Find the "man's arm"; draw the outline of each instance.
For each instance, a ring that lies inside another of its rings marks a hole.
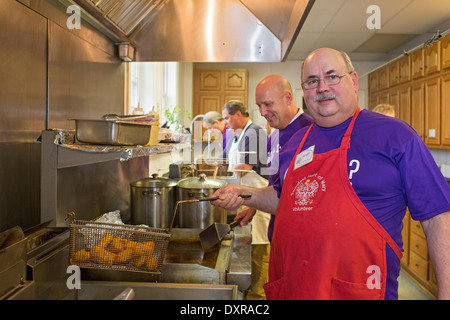
[[[450,299],[450,211],[449,211],[420,222],[423,228],[427,239],[427,244],[429,253],[436,277],[438,285],[438,299]]]
[[[237,210],[240,206],[244,205],[255,208],[259,210],[273,214],[276,212],[279,200],[276,190],[271,186],[263,188],[258,188],[240,185],[228,185],[217,190],[213,195],[213,197],[218,197],[221,199],[211,202],[213,205],[225,208],[229,210]],[[251,195],[251,198],[245,199],[238,196],[241,195]]]

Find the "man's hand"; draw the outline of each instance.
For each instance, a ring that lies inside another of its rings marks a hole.
[[[245,207],[240,211],[238,212],[234,220],[238,220],[238,219],[242,218],[242,220],[240,223],[241,226],[243,226],[247,225],[251,221],[253,217],[256,213],[256,209],[251,207]]]
[[[239,185],[227,185],[215,191],[212,197],[219,197],[219,199],[210,203],[216,206],[222,207],[228,210],[236,210],[243,205],[246,200],[238,196],[242,194],[246,194],[245,191],[246,187]]]

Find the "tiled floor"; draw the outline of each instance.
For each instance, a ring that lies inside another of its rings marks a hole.
[[[402,270],[398,279],[399,283],[399,300],[434,300],[434,298],[425,291],[405,273]]]

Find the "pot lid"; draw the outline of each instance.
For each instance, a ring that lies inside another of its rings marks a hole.
[[[145,178],[131,183],[129,184],[133,187],[144,188],[158,188],[173,187],[177,184],[176,180],[171,179],[162,177],[158,177],[158,175],[153,173],[152,177]]]
[[[201,189],[218,189],[226,185],[227,183],[226,181],[219,179],[207,178],[205,174],[201,174],[197,177],[194,177],[182,179],[183,180],[178,181],[177,186],[182,188]]]

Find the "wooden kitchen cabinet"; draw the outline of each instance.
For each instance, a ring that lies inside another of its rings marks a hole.
[[[427,145],[440,145],[441,131],[440,133],[441,120],[441,116],[440,109],[441,111],[440,94],[440,78],[435,78],[425,82],[424,88],[425,90],[424,94],[425,98],[424,111],[425,119],[425,123],[424,140]]]
[[[428,282],[429,266],[429,261],[428,252],[425,234],[423,231],[420,221],[416,221],[411,218],[410,231],[410,258],[409,265],[410,269],[418,278],[424,282]]]
[[[378,84],[379,84],[378,88],[379,90],[383,90],[389,88],[389,65],[382,67],[378,72]]]
[[[389,87],[392,87],[398,85],[400,82],[400,71],[399,66],[400,68],[400,64],[399,60],[396,60],[389,65]]]
[[[424,49],[418,49],[411,54],[411,75],[413,80],[416,79],[420,78],[424,76]]]
[[[441,128],[442,144],[445,146],[450,146],[450,74],[445,76],[441,80],[441,107],[442,111]]]
[[[423,140],[424,137],[424,83],[418,83],[411,88],[411,125],[417,133]]]
[[[411,124],[411,88],[408,86],[399,89],[399,114],[397,117],[402,120],[409,124]]]
[[[445,69],[450,68],[450,33],[443,38],[441,40],[441,65],[442,69]]]
[[[441,41],[436,41],[431,44],[425,48],[425,53],[424,74],[426,75],[430,75],[434,73],[439,72],[441,69]]]
[[[389,104],[393,106],[394,106],[395,114],[396,117],[399,118],[400,112],[399,105],[400,107],[399,100],[399,89],[389,90]]]
[[[378,71],[375,71],[369,74],[369,93],[373,93],[378,91]]]
[[[410,73],[411,75],[410,66],[410,57],[409,55],[403,57],[398,60],[399,64],[399,84],[403,84],[409,82],[411,79]]]
[[[248,73],[247,69],[194,69],[194,94],[193,115],[204,114],[209,111],[216,111],[220,113],[223,105],[230,100],[241,100],[247,108],[248,96]]]
[[[368,98],[370,110],[378,104],[387,103],[394,105],[396,113],[396,117],[410,124],[427,145],[433,148],[450,149],[450,34],[424,47],[416,50],[375,70],[368,75],[369,83],[369,94]]]
[[[389,92],[385,92],[383,93],[378,96],[378,100],[377,103],[380,104],[389,104]]]
[[[408,209],[403,222],[403,232],[402,230],[403,246],[404,251],[401,263],[402,269],[407,273],[418,283],[433,296],[437,298],[437,285],[432,265],[429,256],[427,246],[426,237],[420,222],[412,219]]]

